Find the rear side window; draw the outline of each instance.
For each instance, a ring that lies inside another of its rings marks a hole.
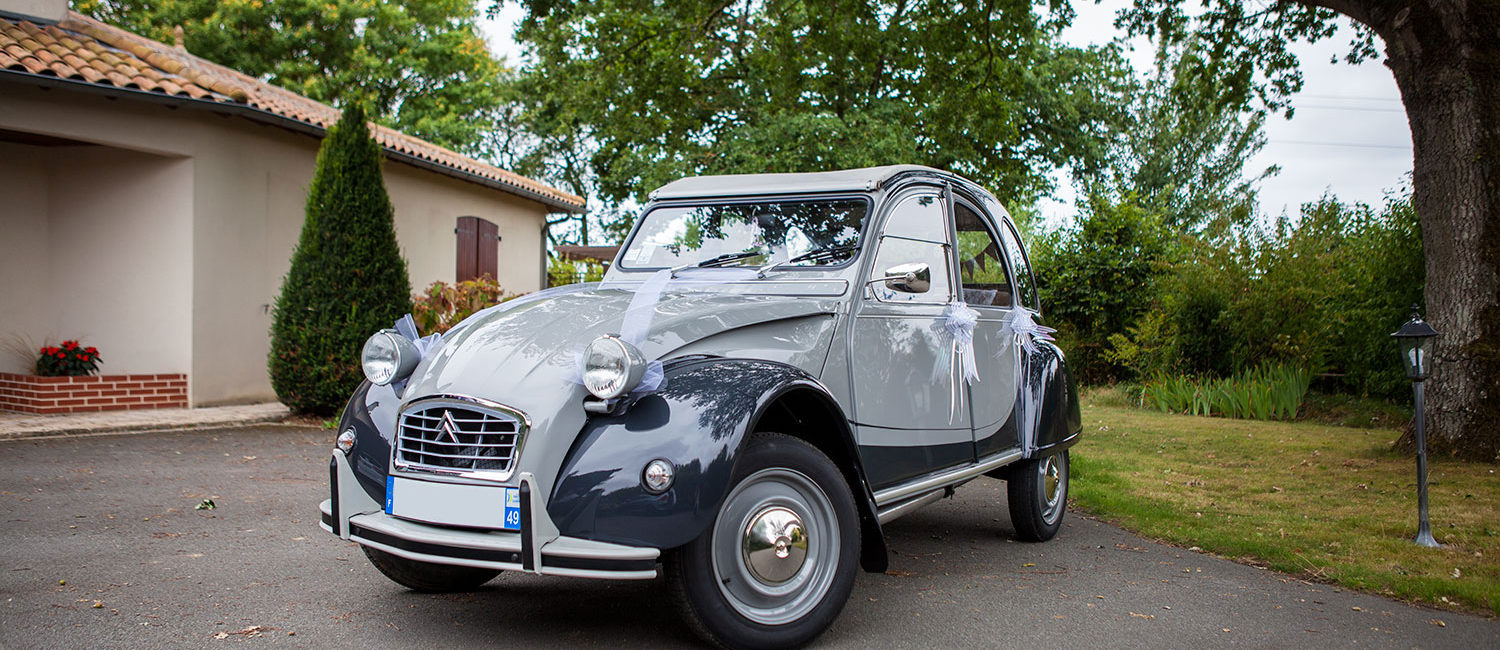
[[[972,306],[1010,307],[1012,303],[1012,284],[1006,267],[1005,256],[984,219],[963,203],[955,203],[955,232],[957,240],[958,267],[960,271],[964,302]]]
[[[1008,220],[1001,220],[1001,237],[1007,253],[1015,271],[1015,292],[1019,304],[1039,312],[1040,308],[1033,276],[1028,260],[1020,244],[1020,240],[1013,227]]]

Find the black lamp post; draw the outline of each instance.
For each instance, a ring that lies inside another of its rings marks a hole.
[[[1428,513],[1427,477],[1424,416],[1424,381],[1429,377],[1431,370],[1431,354],[1432,340],[1439,333],[1421,319],[1417,305],[1413,305],[1412,316],[1399,330],[1391,335],[1399,340],[1402,348],[1403,360],[1408,377],[1413,382],[1415,405],[1415,427],[1417,451],[1419,511],[1419,530],[1415,541],[1417,545],[1436,548],[1440,546],[1431,535]]]

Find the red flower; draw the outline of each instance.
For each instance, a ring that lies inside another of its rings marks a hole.
[[[72,350],[78,347],[77,341],[68,340],[70,341],[64,341],[62,345],[64,349]]]
[[[94,355],[92,354],[97,354],[98,352],[97,348],[91,346],[86,348],[85,351],[89,354]]]
[[[62,359],[66,357],[65,353],[59,351],[55,353],[56,358]]]

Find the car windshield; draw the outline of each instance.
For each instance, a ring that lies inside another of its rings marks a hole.
[[[659,268],[695,265],[708,266],[759,266],[774,263],[784,267],[836,265],[854,257],[868,209],[868,203],[861,199],[773,201],[696,206],[662,206],[648,212],[621,259],[624,268]]]

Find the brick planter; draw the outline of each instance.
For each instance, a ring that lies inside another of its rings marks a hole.
[[[47,414],[136,409],[149,409],[188,406],[186,374],[145,374],[66,377],[43,377],[0,372],[0,409],[38,414]]]

